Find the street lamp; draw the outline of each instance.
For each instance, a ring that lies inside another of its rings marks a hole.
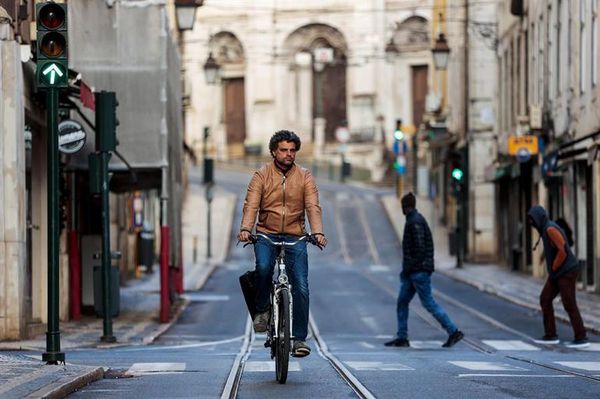
[[[439,33],[434,46],[431,51],[432,51],[433,59],[436,70],[445,70],[447,69],[450,50],[444,33]]]
[[[194,25],[196,12],[197,8],[201,6],[204,0],[176,0],[175,2],[177,22],[179,30],[192,30]]]
[[[206,83],[212,85],[216,83],[219,77],[220,71],[220,66],[213,57],[212,52],[210,52],[208,57],[203,67],[205,75]]]
[[[396,46],[393,37],[392,36],[388,42],[385,47],[385,53],[386,61],[390,63],[394,62],[394,61],[396,57],[399,53],[399,51]]]

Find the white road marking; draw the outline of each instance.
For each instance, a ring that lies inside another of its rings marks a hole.
[[[513,350],[526,351],[538,351],[541,349],[537,347],[524,342],[520,340],[482,340],[483,343],[498,350],[508,350],[515,351]]]
[[[341,220],[341,216],[339,213],[339,206],[334,206],[334,220],[337,233],[340,242],[340,246],[343,257],[346,264],[352,264],[352,260],[349,254],[348,245],[344,233],[344,229]],[[339,191],[336,196],[336,202],[340,202],[339,195]]]
[[[415,369],[405,365],[398,363],[390,363],[370,361],[347,361],[343,363],[345,363],[350,367],[357,371],[411,371]]]
[[[567,367],[588,371],[600,371],[600,362],[575,361],[556,361],[553,363],[556,363]]]
[[[275,361],[249,361],[245,363],[244,372],[275,372]],[[288,371],[301,371],[299,362],[295,361],[289,361]]]
[[[370,349],[374,349],[375,347],[376,346],[372,344],[364,341],[360,343],[360,345],[366,348]]]
[[[244,338],[244,336],[236,337],[224,340],[216,341],[201,342],[197,343],[165,346],[144,346],[140,347],[130,348],[121,349],[120,351],[151,351],[171,349],[180,349],[202,347],[206,347],[218,345],[225,344],[237,341],[242,341]]]
[[[581,348],[578,350],[587,351],[600,351],[600,343],[590,343],[590,346],[585,348]]]
[[[457,378],[474,377],[500,377],[507,378],[505,377],[522,378],[568,378],[577,377],[574,375],[568,375],[564,374],[556,375],[551,374],[545,375],[518,374],[459,374]]]
[[[449,363],[453,364],[459,367],[465,368],[471,370],[494,371],[526,370],[526,369],[504,363],[491,362],[471,361],[449,361]]]
[[[381,265],[375,264],[377,265],[371,265],[369,266],[369,270],[372,272],[388,272],[390,271],[390,267],[386,265]]]
[[[228,295],[209,294],[203,293],[188,293],[183,295],[184,298],[194,302],[198,302],[200,301],[205,302],[226,301],[230,300],[230,296]]]
[[[379,330],[379,326],[375,318],[371,316],[365,316],[361,317],[361,319],[365,325],[366,324],[371,330],[375,331],[377,331]]]
[[[367,240],[367,242],[369,247],[369,251],[373,259],[377,263],[381,262],[380,258],[371,229],[368,223],[366,213],[363,202],[359,200],[355,200],[355,204],[358,210],[359,219],[363,227]]]
[[[432,340],[430,341],[410,341],[410,347],[416,349],[441,349],[442,341],[438,341]]]
[[[161,374],[171,373],[175,373],[185,371],[186,367],[186,363],[134,363],[127,372],[127,374],[134,375]]]

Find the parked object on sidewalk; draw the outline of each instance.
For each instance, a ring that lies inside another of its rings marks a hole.
[[[144,230],[139,233],[138,254],[138,262],[140,265],[144,265],[146,269],[146,273],[153,273],[153,266],[155,262],[154,245],[155,236],[152,230]]]
[[[540,294],[540,303],[543,315],[544,331],[546,337],[557,337],[554,311],[552,301],[560,294],[564,309],[568,314],[574,333],[574,344],[570,347],[582,347],[588,345],[585,328],[576,301],[576,285],[579,268],[577,260],[569,246],[566,235],[559,225],[549,219],[545,209],[541,206],[535,205],[528,211],[528,220],[538,232],[543,245],[548,278]]]
[[[415,294],[418,294],[424,308],[438,321],[448,334],[448,338],[442,347],[451,347],[464,338],[464,334],[458,329],[443,309],[433,298],[431,286],[431,275],[434,270],[434,248],[432,235],[426,220],[416,209],[416,200],[414,194],[408,193],[402,197],[401,203],[403,213],[406,217],[402,243],[403,251],[403,267],[400,275],[401,285],[397,303],[397,315],[398,329],[395,339],[385,343],[385,346],[408,347],[408,317],[409,305]]]

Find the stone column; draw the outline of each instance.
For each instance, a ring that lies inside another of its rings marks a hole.
[[[314,130],[315,134],[314,149],[314,156],[317,160],[321,158],[323,152],[325,141],[325,126],[326,122],[325,118],[314,118]]]
[[[15,41],[0,39],[0,339],[19,339],[24,337],[26,324],[25,315],[25,289],[27,277],[25,259],[26,222],[25,217],[26,200],[25,191],[25,168],[23,83],[19,47]]]

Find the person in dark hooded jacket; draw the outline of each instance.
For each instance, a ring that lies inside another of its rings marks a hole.
[[[385,343],[384,346],[403,347],[409,347],[408,332],[408,323],[409,305],[414,295],[418,295],[424,308],[433,315],[448,334],[448,338],[442,347],[452,347],[464,337],[463,332],[458,329],[444,310],[433,298],[431,286],[431,275],[434,270],[434,249],[431,231],[425,219],[416,209],[416,198],[411,192],[402,197],[401,202],[403,212],[406,217],[402,246],[403,250],[403,267],[400,275],[401,285],[397,301],[397,316],[398,330],[395,338]]]
[[[557,344],[559,341],[556,330],[554,311],[552,301],[560,294],[564,308],[568,314],[574,333],[574,340],[566,344],[568,347],[577,348],[589,346],[585,328],[576,302],[576,284],[578,273],[578,262],[570,248],[565,234],[558,224],[550,220],[543,206],[535,205],[528,211],[528,219],[531,224],[539,233],[543,246],[548,277],[540,295],[540,303],[543,315],[544,331],[544,336],[535,342],[543,344]]]

